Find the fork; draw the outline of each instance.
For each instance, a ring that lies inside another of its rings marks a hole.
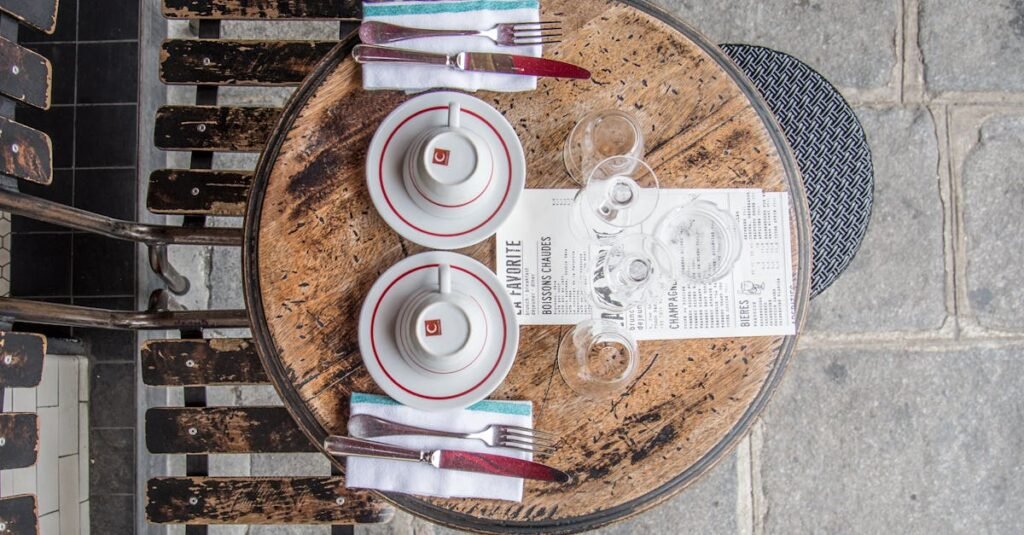
[[[351,435],[360,438],[371,438],[384,436],[411,435],[443,437],[480,440],[491,447],[503,447],[542,454],[553,452],[558,438],[552,434],[528,428],[516,426],[493,424],[477,432],[463,433],[428,429],[403,424],[365,414],[350,416],[348,427]]]
[[[478,36],[487,37],[500,46],[540,45],[558,43],[561,32],[560,21],[548,21],[525,23],[507,23],[497,24],[488,30],[442,30],[413,28],[376,21],[367,21],[360,25],[359,33],[361,41],[365,44],[385,44],[414,38],[444,36]]]

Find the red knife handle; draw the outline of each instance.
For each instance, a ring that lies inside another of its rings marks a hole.
[[[538,463],[505,456],[480,453],[466,452],[455,450],[445,450],[441,452],[440,468],[477,472],[498,475],[564,483],[568,482],[570,478],[567,474],[551,467]]]

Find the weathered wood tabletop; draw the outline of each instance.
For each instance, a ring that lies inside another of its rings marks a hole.
[[[357,320],[362,300],[379,274],[402,258],[423,249],[400,239],[374,210],[364,180],[366,151],[377,124],[409,96],[397,91],[362,91],[359,67],[349,58],[350,43],[335,48],[294,96],[260,162],[248,206],[244,260],[246,300],[262,361],[300,427],[319,445],[327,434],[345,434],[350,392],[380,392],[363,367],[357,339]],[[569,532],[595,528],[654,506],[692,482],[726,454],[745,433],[777,385],[795,346],[795,336],[642,342],[642,374],[626,393],[604,404],[579,399],[562,381],[556,368],[556,347],[570,326],[524,326],[514,368],[492,398],[533,400],[537,427],[561,435],[561,449],[545,461],[574,475],[574,483],[563,487],[526,481],[523,503],[465,499],[429,499],[395,494],[387,497],[405,509],[439,523],[468,530]],[[784,138],[752,86],[714,45],[685,25],[643,3],[591,0],[544,0],[542,19],[562,19],[567,33],[561,45],[546,48],[544,56],[574,62],[594,72],[589,81],[541,80],[536,91],[512,94],[481,92],[476,95],[499,109],[515,127],[527,154],[528,188],[572,187],[561,162],[561,144],[576,120],[594,109],[619,108],[632,112],[646,128],[648,159],[666,187],[753,187],[791,193],[797,324],[804,319],[810,276],[810,223],[798,171]],[[460,251],[494,267],[494,238]]]

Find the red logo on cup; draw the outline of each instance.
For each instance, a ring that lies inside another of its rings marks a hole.
[[[441,319],[433,319],[429,320],[426,320],[424,324],[425,328],[425,332],[426,336],[439,336],[442,334],[441,323]]]
[[[450,154],[449,150],[439,148],[435,148],[433,155],[433,163],[439,165],[448,166],[449,162]]]

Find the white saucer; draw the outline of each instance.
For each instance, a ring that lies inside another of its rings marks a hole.
[[[406,239],[431,249],[455,249],[475,244],[491,236],[510,214],[525,187],[526,167],[523,149],[514,129],[501,113],[483,101],[464,93],[441,91],[420,95],[399,106],[382,121],[370,144],[367,155],[366,177],[370,196],[378,212],[393,229]],[[447,125],[448,106],[453,100],[461,104],[461,126],[481,136],[492,150],[494,161],[494,175],[487,188],[464,216],[441,218],[426,212],[414,202],[404,184],[402,170],[405,152],[421,132],[431,128]]]
[[[359,320],[359,344],[364,364],[377,385],[388,395],[403,404],[423,410],[440,410],[466,407],[487,397],[505,378],[511,368],[518,348],[519,330],[512,301],[493,272],[472,258],[452,252],[433,251],[419,254],[402,260],[384,272],[371,288],[363,303]],[[486,338],[482,353],[467,367],[448,374],[434,373],[411,364],[400,355],[395,339],[395,322],[401,307],[409,298],[424,289],[436,288],[437,282],[437,267],[441,264],[451,265],[452,289],[464,293],[479,304],[486,320]]]

